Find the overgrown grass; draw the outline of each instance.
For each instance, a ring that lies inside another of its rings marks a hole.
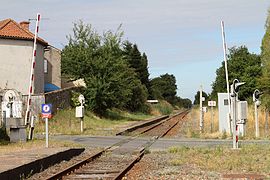
[[[85,112],[84,123],[84,130],[83,134],[94,135],[114,135],[122,128],[133,122],[138,121],[144,120],[153,116],[140,113],[130,113],[118,110],[109,110],[105,116],[101,118],[89,111]],[[60,110],[53,118],[49,120],[49,134],[81,134],[80,129],[80,119],[75,117],[75,109],[70,109],[68,110]],[[45,129],[45,124],[43,120],[40,120],[36,125],[35,129],[35,133],[44,133]]]
[[[270,122],[268,122],[268,126],[267,126],[265,118],[265,112],[262,107],[259,110],[259,128],[260,136],[259,138],[255,138],[255,124],[254,111],[254,107],[249,105],[248,110],[248,117],[246,125],[246,129],[245,136],[239,138],[244,139],[269,139],[270,135]],[[219,133],[219,129],[218,108],[214,108],[213,112],[214,116],[213,130],[212,132],[210,131],[211,123],[211,110],[209,107],[207,112],[204,115],[204,133],[199,136],[202,138],[214,138],[225,139],[230,137],[230,134],[223,133]],[[198,107],[194,108],[193,108],[191,113],[193,121],[196,121],[195,125],[193,122],[193,126],[190,131],[200,132],[199,131],[199,108]],[[186,134],[189,136],[192,134]]]
[[[241,149],[237,150],[234,150],[227,147],[222,147],[220,146],[212,148],[203,147],[205,148],[175,147],[169,148],[169,152],[175,154],[174,156],[175,158],[170,162],[174,165],[194,164],[202,169],[207,170],[221,172],[241,173],[240,172],[247,173],[245,172],[254,173],[270,173],[270,145],[258,145],[252,144],[254,145],[243,145]]]
[[[152,111],[154,110],[155,112],[155,110],[159,112],[163,115],[168,115],[172,113],[174,109],[172,105],[165,101],[161,101],[157,104],[153,104],[152,107]]]

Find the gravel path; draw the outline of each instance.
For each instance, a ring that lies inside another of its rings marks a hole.
[[[171,163],[171,162],[174,158],[175,154],[172,154],[164,152],[153,152],[145,155],[128,173],[123,179],[134,180],[171,180],[184,179],[188,180],[193,179],[220,179],[221,175],[218,173],[214,172],[210,172],[204,171],[198,167],[194,165],[186,164],[180,166],[176,166]]]

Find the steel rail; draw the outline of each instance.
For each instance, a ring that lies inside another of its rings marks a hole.
[[[166,131],[166,132],[156,138],[151,142],[148,143],[146,147],[143,148],[141,152],[137,157],[135,160],[134,160],[114,178],[114,180],[121,180],[124,176],[136,163],[140,161],[140,160],[143,156],[145,153],[146,149],[152,145],[152,144],[158,140],[158,138],[162,137],[168,133],[175,125],[179,123],[179,121],[177,121],[174,125],[167,130]],[[182,119],[187,115],[189,111],[183,111],[185,112],[181,112],[176,114],[169,118],[168,119],[167,121],[172,118],[177,116],[181,114],[182,114],[184,115],[180,118]],[[149,130],[152,129],[154,128],[149,128]],[[163,123],[158,123],[159,125]],[[164,122],[166,122],[165,119]]]
[[[97,153],[91,156],[92,157],[87,157],[86,159],[82,160],[79,162],[71,166],[70,166],[63,170],[58,172],[57,173],[50,176],[51,177],[46,178],[46,180],[51,180],[60,179],[64,176],[69,174],[69,173],[73,172],[77,169],[78,169],[82,166],[92,161],[102,155],[106,150],[105,148],[104,150],[100,151]]]
[[[121,180],[125,175],[136,163],[140,161],[140,159],[144,156],[145,152],[145,148],[146,149],[145,147],[142,152],[138,155],[136,159],[135,159],[130,163],[125,167],[127,168],[125,168],[118,174],[117,175],[114,179],[115,180]]]
[[[133,140],[137,138],[139,135],[144,133],[160,125],[165,122],[166,122],[174,117],[184,113],[184,116],[180,118],[183,118],[188,112],[189,111],[185,111],[183,112],[177,113],[174,115],[156,124],[156,125],[145,130],[138,135],[133,136],[126,139],[124,139],[108,147],[103,150],[98,152],[90,157],[88,157],[85,159],[80,161],[75,164],[70,166],[63,170],[58,172],[58,173],[52,175],[47,178],[44,178],[47,180],[62,179],[62,177],[66,176],[80,168],[90,162],[93,161],[98,158],[103,154],[110,149],[114,147],[120,146]],[[122,178],[133,166],[136,163],[142,158],[145,153],[145,150],[149,147],[155,142],[156,142],[158,138],[163,137],[164,132],[162,135],[158,136],[156,136],[146,143],[145,144],[144,148],[140,151],[139,155],[126,166],[122,171],[118,173],[114,179],[116,179],[117,180]],[[173,128],[168,128],[170,129],[166,131],[166,135],[171,129]],[[174,127],[176,125],[175,123]]]
[[[136,125],[132,127],[128,128],[123,131],[120,132],[115,135],[119,136],[117,135],[123,135],[127,133],[129,133],[135,131],[136,131],[136,129],[151,125],[164,119],[169,118],[169,115],[162,115],[164,116],[160,116],[155,118],[142,123],[138,125]]]
[[[158,137],[164,137],[167,133],[168,135],[168,131],[169,132],[180,122],[178,121],[175,123],[168,129],[162,134],[160,134],[162,135]],[[184,117],[189,113],[189,111],[185,111],[184,113],[183,111],[183,117],[182,115],[181,120],[185,118]],[[178,114],[179,115],[182,113]]]

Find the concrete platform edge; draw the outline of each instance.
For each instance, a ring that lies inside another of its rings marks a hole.
[[[64,160],[68,160],[75,156],[76,156],[82,153],[85,149],[83,148],[73,148],[48,156],[31,162],[20,166],[16,168],[5,171],[0,173],[0,179],[12,180],[19,179],[25,179],[31,175],[40,172],[45,169],[55,164],[59,163]]]

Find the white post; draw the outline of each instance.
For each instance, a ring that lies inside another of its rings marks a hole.
[[[81,132],[85,131],[84,130],[84,128],[83,117],[79,118],[81,119]]]
[[[203,119],[203,115],[202,100],[202,84],[200,87],[200,131],[202,134],[203,130],[203,122],[204,124]]]
[[[229,113],[229,120],[230,122],[231,121],[231,107],[230,103],[231,105],[230,98],[230,90],[229,85],[228,74],[227,61],[226,48],[227,50],[225,39],[224,23],[225,22],[221,21],[222,34],[223,46],[223,53],[224,57],[225,69],[226,82],[228,97]],[[230,125],[231,123],[229,122],[229,124],[228,122],[230,131],[230,133],[232,129],[231,129]]]
[[[255,135],[257,139],[259,136],[259,131],[258,116],[258,108],[256,102],[258,101],[255,101],[254,105],[255,103],[255,113],[254,111],[255,115],[255,130],[256,128]]]
[[[84,107],[85,99],[83,95],[81,93],[78,98],[78,99],[80,103],[80,108],[81,112],[80,116],[81,124],[81,132],[85,131],[84,130],[84,121],[83,123],[84,117]]]
[[[213,106],[211,106],[211,134],[213,132],[214,122],[214,121],[213,118],[214,120],[213,115]]]
[[[49,138],[48,125],[48,119],[46,116],[45,120],[45,124],[46,138],[46,148],[50,147],[49,146]]]
[[[232,98],[232,126],[233,142],[233,149],[237,149],[238,147],[238,145],[236,135],[236,96],[234,93],[234,96]]]

